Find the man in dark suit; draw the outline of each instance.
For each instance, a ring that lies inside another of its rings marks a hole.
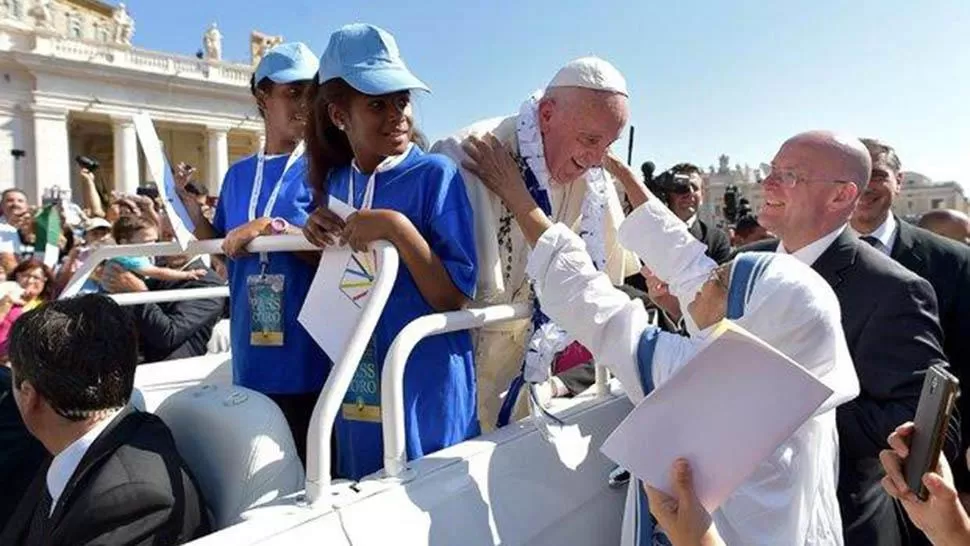
[[[764,203],[758,220],[768,230],[778,235],[781,241],[763,241],[742,249],[787,252],[811,266],[831,284],[841,304],[843,328],[863,391],[858,398],[838,408],[837,415],[840,444],[839,497],[846,546],[897,546],[911,544],[902,509],[885,493],[880,484],[883,472],[877,455],[888,446],[887,438],[899,423],[913,420],[926,368],[945,361],[935,295],[929,283],[857,238],[846,226],[869,180],[872,166],[868,151],[859,140],[819,131],[797,135],[785,143],[773,159],[770,175],[764,180]],[[959,432],[951,422],[946,448],[951,457],[958,451]]]
[[[144,362],[155,362],[200,356],[206,354],[215,324],[222,318],[225,307],[224,298],[205,298],[136,305],[130,308],[139,334],[139,346]],[[224,286],[225,282],[198,258],[189,262],[187,256],[173,256],[165,259],[161,265],[169,268],[190,270],[206,269],[206,276],[200,279],[176,281],[149,280],[145,281],[116,264],[107,264],[102,279],[102,284],[110,293],[133,293],[137,292],[214,287]]]
[[[136,332],[128,314],[106,296],[90,295],[52,302],[22,316],[12,328],[10,351],[14,398],[28,430],[50,453],[0,537],[0,544],[62,546],[81,544],[180,544],[202,536],[210,527],[197,485],[179,455],[168,427],[158,417],[132,409],[128,404],[132,392],[137,356]]]
[[[0,366],[0,484],[4,484],[0,492],[0,529],[1,531],[17,506],[38,469],[47,457],[47,450],[27,431],[13,398],[9,367]]]
[[[937,298],[940,322],[944,333],[944,349],[953,372],[964,386],[970,384],[970,317],[970,248],[905,222],[892,214],[892,205],[901,188],[901,163],[896,152],[891,146],[874,139],[861,139],[870,154],[873,163],[871,180],[851,219],[851,226],[863,239],[911,271],[930,282],[933,287]],[[957,457],[952,464],[958,490],[962,493],[970,493],[970,475],[964,457]],[[957,401],[962,419],[961,432],[964,450],[970,437],[970,397],[964,396]]]

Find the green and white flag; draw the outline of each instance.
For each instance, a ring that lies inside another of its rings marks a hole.
[[[36,217],[34,221],[34,229],[36,237],[35,246],[35,251],[38,257],[43,263],[52,268],[57,264],[59,256],[59,248],[58,244],[62,229],[60,215],[56,205],[47,205]]]

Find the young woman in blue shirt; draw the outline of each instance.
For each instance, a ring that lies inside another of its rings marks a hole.
[[[319,74],[308,95],[307,148],[310,178],[322,206],[312,214],[303,231],[308,239],[321,247],[344,242],[360,253],[376,240],[386,239],[397,246],[402,262],[395,285],[374,333],[372,347],[359,366],[337,420],[337,474],[356,480],[383,467],[382,458],[380,377],[388,347],[401,329],[416,318],[437,312],[457,310],[473,299],[477,274],[472,211],[458,167],[448,157],[426,153],[413,144],[416,134],[412,117],[411,90],[429,90],[406,68],[391,34],[370,24],[346,25],[333,34],[320,63]],[[405,373],[404,404],[408,459],[413,459],[479,435],[471,338],[467,331],[425,338],[412,351]],[[325,207],[329,195],[359,210],[343,222]]]
[[[299,232],[306,221],[312,198],[306,183],[307,164],[302,140],[306,121],[304,91],[316,76],[318,65],[317,57],[303,43],[285,43],[268,51],[256,68],[251,87],[265,127],[265,148],[233,164],[226,173],[212,223],[206,220],[196,198],[185,190],[183,180],[178,189],[195,226],[195,235],[200,238],[225,238],[223,250],[229,259],[227,265],[230,287],[231,341],[234,383],[266,394],[279,405],[289,424],[300,458],[304,460],[307,430],[314,405],[330,367],[329,359],[296,320],[315,272],[314,260],[292,253],[247,254],[245,248],[257,236]]]

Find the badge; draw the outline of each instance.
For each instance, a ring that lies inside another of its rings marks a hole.
[[[251,317],[251,346],[273,346],[278,347],[284,345],[283,324],[283,299],[284,275],[251,275],[247,280]]]
[[[360,421],[374,423],[381,423],[380,390],[380,373],[376,361],[376,352],[372,339],[367,347],[345,396],[342,406],[342,414],[344,419],[351,421]]]

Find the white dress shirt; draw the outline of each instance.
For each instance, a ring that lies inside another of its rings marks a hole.
[[[55,456],[48,470],[46,477],[47,488],[52,500],[49,514],[53,513],[59,499],[78,466],[89,448],[107,427],[117,417],[121,410],[116,408],[80,438],[76,440]]]
[[[867,235],[876,239],[878,243],[873,246],[888,256],[891,255],[894,245],[898,224],[891,212],[882,224],[875,230]]]
[[[844,224],[833,231],[819,239],[794,252],[788,252],[784,246],[783,241],[779,241],[777,252],[783,254],[790,254],[803,263],[810,266],[821,256],[842,233],[847,228],[847,224]]]

